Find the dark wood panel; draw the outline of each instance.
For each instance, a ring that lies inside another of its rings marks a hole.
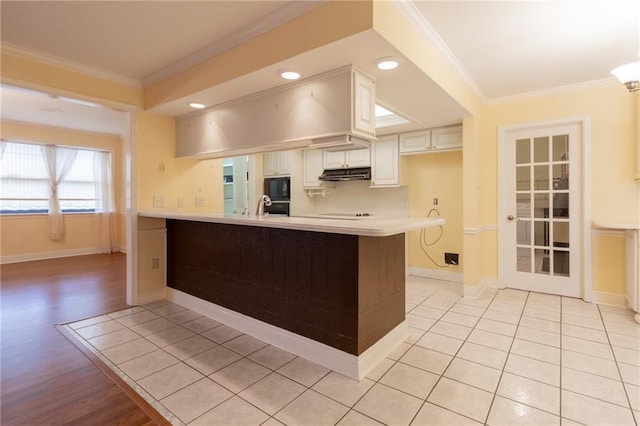
[[[169,286],[241,313],[351,353],[357,352],[357,326],[358,240],[356,236],[198,222],[167,220],[168,250],[168,281]]]
[[[126,256],[122,254],[111,254],[58,259],[3,265],[1,271],[2,348],[1,373],[1,406],[0,423],[4,425],[83,424],[125,424],[137,425],[154,424],[148,416],[71,343],[54,328],[54,324],[62,324],[126,308]]]
[[[404,320],[404,234],[380,238],[279,229],[175,220],[167,220],[168,249],[168,286],[350,353],[359,355]]]
[[[383,238],[360,237],[359,246],[359,307],[358,340],[358,354],[362,353],[399,324],[405,319],[405,246],[404,233]]]

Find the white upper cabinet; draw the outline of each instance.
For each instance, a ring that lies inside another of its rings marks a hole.
[[[400,134],[400,154],[406,154],[430,152],[434,152],[448,150],[462,149],[462,126],[458,125],[431,129],[408,133]]]
[[[341,151],[323,151],[323,165],[324,169],[356,168],[359,167],[367,167],[371,166],[370,149],[355,149],[357,150]]]
[[[381,187],[400,186],[399,149],[398,135],[392,135],[390,136],[381,137],[375,142],[371,144],[371,160],[372,166],[371,187]]]
[[[321,139],[331,136],[354,136],[368,140],[375,138],[375,80],[352,66],[347,66],[299,81],[277,87],[196,112],[190,113],[176,118],[176,157],[212,158],[230,157],[283,149],[296,149],[308,147],[312,140]]]
[[[451,126],[433,129],[431,130],[431,145],[433,150],[438,150],[461,149],[463,145],[462,136],[462,126]]]
[[[271,152],[263,154],[263,175],[266,176],[291,175],[291,151],[280,151],[278,152]]]
[[[323,153],[321,150],[313,149],[303,150],[303,188],[319,188],[323,187],[322,181],[317,178],[323,173]]]
[[[404,153],[425,152],[431,149],[431,130],[425,130],[423,131],[415,132],[403,134],[400,135],[400,152]]]
[[[371,78],[355,70],[354,69],[353,74],[354,106],[353,119],[353,126],[354,130],[362,132],[368,135],[375,136],[375,81]]]

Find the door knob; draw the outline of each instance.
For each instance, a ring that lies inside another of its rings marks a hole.
[[[520,219],[515,216],[513,215],[508,215],[507,218],[510,221],[518,220]]]

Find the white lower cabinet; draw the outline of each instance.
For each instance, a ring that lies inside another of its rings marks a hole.
[[[323,186],[321,181],[317,178],[323,173],[323,151],[315,149],[303,150],[303,186],[305,189],[320,188]]]
[[[393,135],[389,136],[381,137],[375,142],[371,144],[371,160],[372,166],[371,187],[379,187],[400,186],[400,180],[399,145],[399,140],[398,135]]]

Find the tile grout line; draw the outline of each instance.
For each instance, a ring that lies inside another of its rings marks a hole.
[[[530,295],[530,292],[527,292],[518,323],[516,326],[516,330],[513,337],[511,344],[507,353],[507,358],[506,358],[501,371],[500,376],[497,382],[495,390],[484,421],[484,425],[488,424],[488,420],[492,410],[497,394],[498,390],[503,378],[506,366],[509,360],[511,354],[511,350],[515,341],[518,329],[523,316],[526,305]]]
[[[627,400],[629,410],[630,410],[632,418],[637,426],[638,424],[638,420],[635,415],[627,389],[625,382],[620,369],[615,352],[613,349],[613,345],[611,341],[609,336],[609,332],[607,329],[607,325],[602,315],[599,305],[596,304],[597,309],[602,322],[605,329],[605,333],[613,356],[615,365],[619,375],[621,384]]]
[[[464,340],[447,365],[443,370],[438,379],[425,398],[416,413],[412,418],[410,424],[414,421],[424,406],[428,401],[429,398],[440,382],[444,376],[447,370],[456,358],[458,353],[464,345],[468,340],[468,338],[472,333],[475,328],[475,324],[474,326]],[[468,418],[475,421],[476,420],[463,414],[441,406],[432,402],[428,402],[432,404],[461,416]],[[484,308],[483,313],[484,314],[499,292],[498,290],[493,296],[487,307]],[[441,319],[448,312],[453,308],[458,301],[457,301],[442,315]],[[430,328],[427,332],[440,320],[439,318]],[[481,315],[476,322],[476,326],[479,321],[482,316]],[[419,339],[412,346],[413,348],[416,344]],[[445,337],[451,337],[450,335]],[[400,363],[400,360],[396,361]]]

